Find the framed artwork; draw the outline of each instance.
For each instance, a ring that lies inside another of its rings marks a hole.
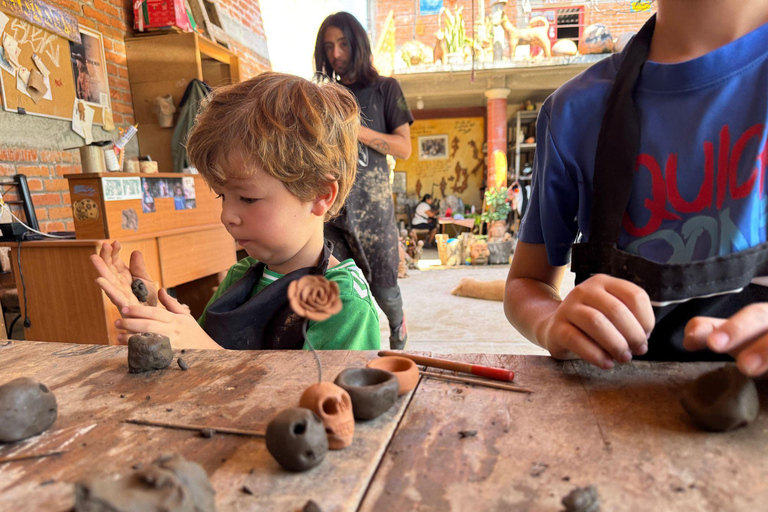
[[[448,159],[448,134],[441,135],[423,136],[418,138],[418,150],[419,160]]]
[[[98,32],[80,26],[81,43],[69,42],[70,56],[75,86],[75,94],[77,98],[94,107],[110,107],[110,98],[105,56],[102,35]]]

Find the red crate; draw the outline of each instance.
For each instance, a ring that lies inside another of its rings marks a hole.
[[[187,13],[184,0],[138,0],[134,2],[134,30],[143,31],[149,28],[176,27],[182,30],[188,31],[192,30]]]

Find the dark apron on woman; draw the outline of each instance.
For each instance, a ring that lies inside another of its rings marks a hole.
[[[332,244],[326,240],[320,262],[314,267],[308,267],[296,270],[277,280],[252,297],[251,294],[260,281],[266,265],[260,262],[250,267],[244,276],[227,289],[222,296],[207,309],[204,330],[215,341],[224,348],[238,350],[299,350],[303,348],[304,340],[302,329],[303,319],[294,313],[288,301],[287,292],[290,283],[306,275],[324,275],[327,269],[332,251]]]
[[[640,147],[640,119],[633,93],[649,52],[656,19],[655,14],[631,41],[609,95],[598,139],[594,176],[589,239],[586,243],[574,244],[572,254],[572,271],[576,273],[576,282],[580,283],[592,275],[600,273],[627,280],[644,288],[653,302],[671,304],[654,308],[656,323],[649,342],[649,351],[642,359],[659,360],[715,360],[730,359],[727,355],[706,351],[690,353],[682,347],[685,324],[693,316],[729,317],[745,306],[754,302],[768,301],[768,288],[749,283],[755,277],[768,275],[768,242],[737,253],[680,264],[657,263],[617,248],[623,217],[629,202],[634,166]]]

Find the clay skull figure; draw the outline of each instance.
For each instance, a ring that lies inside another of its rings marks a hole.
[[[482,265],[487,264],[489,255],[490,254],[487,243],[483,241],[479,241],[473,243],[470,247],[470,255],[471,261],[473,265]]]
[[[173,115],[176,110],[172,95],[168,94],[169,95],[160,96],[156,97],[153,103],[153,111],[158,119],[158,124],[160,127],[167,128],[173,127]]]
[[[354,434],[354,420],[350,396],[345,390],[332,383],[324,382],[315,384],[306,389],[300,399],[299,406],[311,410],[321,418],[326,429],[330,450],[336,450],[343,449],[351,444]]]

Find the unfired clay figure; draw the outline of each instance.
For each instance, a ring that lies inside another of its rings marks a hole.
[[[0,386],[0,442],[13,442],[22,440],[38,434],[48,429],[55,421],[57,417],[57,403],[53,394],[47,386],[31,378],[18,378]]]
[[[314,467],[321,463],[328,450],[328,440],[322,420],[310,410],[305,408],[291,408],[282,411],[273,418],[269,423],[266,430],[266,447],[279,464],[289,471],[305,471]]]
[[[130,336],[128,344],[128,364],[130,373],[139,373],[152,370],[163,369],[169,366],[173,359],[173,351],[168,337],[159,334],[151,333],[143,333]]]
[[[354,421],[352,404],[350,396],[345,390],[334,384],[327,382],[321,382],[308,387],[303,393],[299,402],[299,407],[309,409],[320,417],[326,429],[329,447],[332,451],[345,448],[351,444],[354,436]]]
[[[75,512],[215,512],[215,492],[204,469],[197,463],[188,461],[178,454],[160,457],[150,466],[118,479],[108,477],[91,481],[77,483],[75,489]]]
[[[756,387],[752,379],[741,373],[735,365],[730,364],[715,370],[701,375],[687,387],[681,400],[681,404],[691,417],[697,426],[705,430],[723,432],[746,426],[756,418],[759,412],[760,404]]]

